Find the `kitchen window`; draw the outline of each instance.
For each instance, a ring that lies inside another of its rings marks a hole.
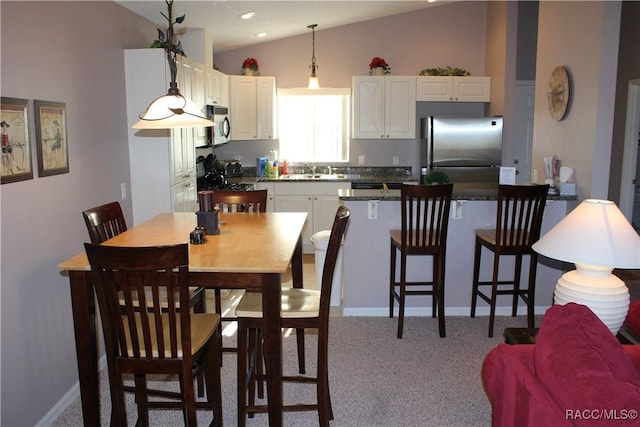
[[[278,89],[279,145],[281,159],[285,159],[290,162],[349,162],[349,125],[350,88],[322,88],[317,90],[301,89]]]

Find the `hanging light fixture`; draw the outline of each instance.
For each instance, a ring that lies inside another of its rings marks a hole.
[[[161,129],[195,127],[205,127],[214,126],[214,122],[206,118],[199,107],[192,101],[180,94],[176,81],[177,68],[176,61],[177,54],[183,51],[180,41],[173,45],[174,33],[173,24],[184,22],[185,14],[173,20],[172,11],[173,0],[165,0],[168,7],[168,16],[161,13],[170,23],[165,35],[159,28],[158,33],[159,41],[164,45],[170,72],[170,81],[168,93],[153,100],[145,110],[139,116],[140,120],[131,127],[138,129]]]
[[[312,54],[311,65],[308,67],[311,69],[311,73],[308,84],[308,89],[319,89],[319,82],[318,78],[316,74],[316,70],[320,66],[316,65],[315,50],[315,27],[317,27],[317,23],[306,26],[312,30]]]

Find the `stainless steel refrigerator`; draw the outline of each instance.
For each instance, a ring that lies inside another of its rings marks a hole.
[[[485,184],[498,184],[499,178],[502,150],[503,117],[443,117],[432,116],[421,119],[422,171],[441,170],[448,174],[451,182],[471,182]]]

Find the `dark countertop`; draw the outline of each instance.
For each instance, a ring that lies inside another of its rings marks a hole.
[[[455,183],[453,191],[452,200],[469,200],[486,201],[497,200],[497,194],[498,190],[495,185],[476,186],[475,184],[461,184]],[[400,201],[400,190],[359,190],[345,189],[339,191],[339,199],[349,201],[366,201],[370,200],[391,201]],[[548,200],[578,200],[578,196],[561,196],[553,194],[547,197]]]

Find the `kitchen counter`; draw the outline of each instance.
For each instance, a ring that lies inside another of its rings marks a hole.
[[[389,316],[389,230],[401,228],[401,213],[400,190],[390,190],[385,193],[379,190],[340,190],[340,200],[351,212],[351,221],[344,243],[343,310],[344,316]],[[445,279],[445,303],[447,316],[469,316],[472,286],[474,255],[475,229],[495,228],[496,214],[496,189],[457,189],[454,185],[454,195],[457,199],[452,202],[448,231]],[[537,314],[542,314],[553,302],[553,292],[556,282],[563,272],[564,266],[557,262],[541,257],[537,269],[535,305]],[[578,202],[576,197],[571,198],[552,196],[547,199],[542,227],[542,235],[560,221]],[[424,272],[431,272],[431,257],[408,257],[407,281],[424,279]],[[405,315],[410,316],[431,316],[431,298],[408,298]],[[512,299],[498,297],[497,315],[510,315]],[[492,263],[487,260],[481,265],[481,280],[491,276]],[[513,256],[500,261],[500,270],[513,271]],[[488,305],[479,301],[477,312],[478,316],[488,315]],[[528,271],[530,261],[524,257],[522,271]],[[524,305],[520,300],[518,313],[523,315],[526,311]],[[481,318],[470,322],[487,322]]]
[[[487,200],[492,201],[497,199],[497,187],[495,184],[487,185],[483,185],[460,183],[454,183],[454,187],[452,196],[452,200]],[[370,190],[348,189],[339,190],[339,196],[340,200],[359,201],[375,200],[386,201],[400,201],[400,190]],[[553,194],[547,197],[548,200],[577,200],[578,196],[561,196]]]

